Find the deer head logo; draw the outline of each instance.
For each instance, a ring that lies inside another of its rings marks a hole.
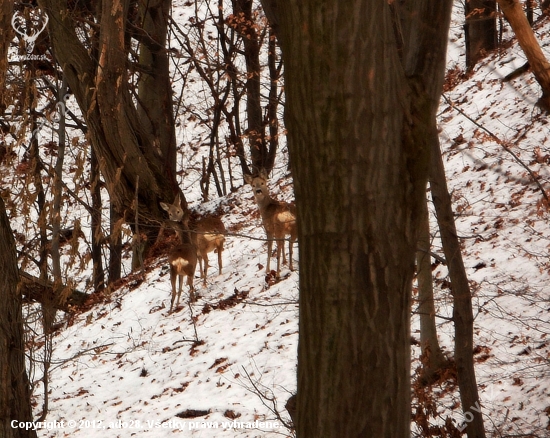
[[[30,9],[27,17],[22,12],[18,11],[14,12],[11,22],[13,29],[19,34],[26,44],[26,50],[28,54],[33,53],[35,42],[41,32],[45,29],[49,19],[47,14],[46,14],[39,8]]]

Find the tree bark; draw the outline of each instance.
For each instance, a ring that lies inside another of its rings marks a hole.
[[[122,233],[121,228],[123,220],[112,203],[111,202],[110,211],[110,225],[109,248],[108,284],[111,286],[121,278],[122,260]]]
[[[105,240],[102,230],[102,205],[100,180],[99,163],[93,148],[91,148],[90,157],[90,177],[91,183],[90,188],[92,204],[91,221],[91,248],[93,268],[92,276],[94,289],[96,292],[105,288],[105,272],[103,266],[102,248]]]
[[[11,25],[11,21],[13,14],[13,10],[14,2],[10,0],[0,0],[0,90],[6,90],[5,82],[5,78],[8,67],[8,60],[7,58],[9,46],[13,35],[13,29]],[[4,113],[5,109],[8,104],[7,98],[4,91],[0,95],[0,114]]]
[[[31,302],[44,302],[46,295],[54,295],[54,285],[52,282],[43,280],[33,276],[21,270],[19,273],[21,283],[20,286],[22,296],[27,298]],[[52,304],[56,310],[61,310],[65,312],[70,312],[70,307],[83,305],[90,296],[90,295],[80,291],[72,289],[68,295],[67,299],[63,302],[56,301]],[[70,286],[66,285],[62,285],[62,290],[67,290]]]
[[[466,67],[469,69],[473,68],[480,59],[484,56],[484,52],[494,50],[497,46],[496,11],[496,0],[467,0],[465,4],[465,31],[466,53]]]
[[[32,421],[32,410],[30,402],[30,390],[25,365],[25,359],[23,329],[23,321],[21,297],[18,288],[19,280],[14,239],[5,210],[5,206],[2,198],[0,198],[0,436],[4,438],[35,438],[37,435],[35,431],[22,428],[13,428],[11,422],[27,422]]]
[[[539,101],[539,105],[547,111],[550,111],[550,64],[547,60],[529,24],[519,0],[497,0],[505,17],[510,24],[517,38],[520,45],[526,56],[535,77],[542,89],[542,95]]]
[[[155,139],[154,147],[161,151],[161,155],[164,159],[163,168],[167,170],[166,174],[175,193],[178,191],[176,177],[176,143],[174,121],[172,105],[172,89],[170,79],[169,59],[166,49],[168,22],[171,4],[171,0],[139,0],[139,23],[147,37],[141,39],[139,62],[141,67],[144,71],[139,82],[138,92],[139,98],[138,113],[142,128],[147,132],[147,137]],[[164,102],[159,106],[159,96],[166,96]]]
[[[470,288],[464,266],[455,225],[450,194],[447,187],[442,157],[436,128],[434,124],[430,137],[432,141],[432,148],[430,178],[430,185],[444,252],[451,280],[453,301],[453,319],[455,326],[455,357],[462,408],[465,416],[468,411],[473,417],[472,421],[467,423],[466,431],[468,438],[484,438],[485,434],[479,401],[474,365],[473,350],[473,317]]]
[[[171,92],[166,95],[166,72],[163,78],[164,93],[156,96],[156,105],[162,108],[157,111],[148,110],[146,116],[153,120],[152,126],[143,122],[144,115],[136,108],[134,96],[129,84],[128,65],[129,37],[139,31],[134,27],[128,31],[130,0],[106,0],[98,4],[98,13],[88,18],[96,24],[92,45],[93,51],[97,46],[97,57],[90,56],[88,47],[84,46],[77,36],[76,27],[81,17],[74,17],[65,0],[39,0],[39,4],[46,10],[49,16],[48,28],[55,56],[62,68],[72,91],[86,120],[92,146],[95,150],[111,201],[121,217],[134,211],[133,203],[136,180],[139,175],[139,198],[142,228],[152,242],[158,230],[158,221],[164,217],[158,203],[160,199],[171,199],[180,189],[174,185],[175,178],[172,171],[175,162],[172,158],[173,141],[161,146],[156,136],[161,129],[173,127],[173,122],[165,119],[173,117]],[[145,39],[153,47],[157,47],[144,31],[139,38]],[[154,59],[159,61],[155,67],[167,67],[167,63],[160,62],[162,56]],[[142,109],[152,102],[144,96]],[[172,132],[162,134],[171,139],[176,137]],[[155,5],[163,10],[165,3]],[[154,70],[155,78],[161,74]]]
[[[246,103],[247,125],[246,133],[248,138],[253,169],[257,172],[261,169],[265,169],[268,173],[273,168],[269,166],[268,157],[268,151],[265,139],[265,127],[263,123],[261,100],[260,63],[260,49],[259,36],[256,30],[257,28],[253,13],[253,0],[234,0],[235,23],[234,25],[242,38],[243,43],[247,74],[246,85]]]
[[[433,123],[443,81],[446,39],[450,17],[451,0],[405,2],[403,7],[382,0],[370,1],[264,0],[266,13],[281,42],[285,64],[286,116],[297,204],[300,248],[300,338],[298,350],[298,380],[296,428],[298,437],[409,437],[410,431],[410,296],[421,204],[424,198],[429,159],[427,128]]]
[[[420,319],[420,338],[423,360],[423,373],[422,377],[423,383],[427,384],[431,383],[436,379],[438,370],[442,369],[446,362],[438,342],[435,318],[435,308],[434,303],[432,271],[430,253],[431,243],[431,239],[429,223],[429,217],[426,200],[422,205],[422,217],[420,222],[419,231],[418,248],[416,257],[417,263],[418,297],[419,303],[418,308],[418,312]]]
[[[63,195],[63,173],[66,144],[66,137],[65,133],[66,121],[65,101],[64,97],[68,92],[65,80],[62,80],[62,84],[58,91],[58,102],[61,104],[56,107],[58,113],[59,123],[57,131],[58,143],[58,151],[57,158],[54,169],[54,175],[52,188],[53,196],[53,203],[52,210],[50,214],[50,220],[52,227],[52,235],[50,251],[52,270],[52,275],[54,279],[54,290],[56,300],[60,300],[62,292],[62,274],[60,244],[61,218],[61,206]]]

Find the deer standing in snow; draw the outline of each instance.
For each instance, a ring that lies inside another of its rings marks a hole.
[[[219,275],[222,275],[222,253],[225,240],[224,234],[226,233],[226,229],[223,223],[219,218],[211,217],[202,218],[197,220],[190,220],[190,216],[188,211],[186,212],[181,208],[179,195],[178,194],[172,206],[161,202],[161,207],[168,212],[169,217],[171,221],[182,222],[184,226],[188,229],[191,236],[191,242],[195,245],[198,259],[201,277],[203,280],[203,284],[206,284],[206,278],[209,265],[208,257],[208,253],[213,251],[218,253],[218,259]],[[204,269],[203,266],[203,259],[204,261]]]
[[[168,261],[170,268],[170,277],[172,289],[170,314],[172,311],[176,294],[176,280],[179,281],[178,287],[176,309],[179,305],[184,277],[187,277],[187,283],[190,289],[190,303],[196,302],[193,283],[197,260],[197,250],[190,236],[178,194],[173,205],[169,205],[163,202],[160,203],[161,207],[169,213],[170,224],[176,232],[180,243],[169,252]]]
[[[294,206],[288,203],[275,200],[269,194],[267,186],[267,173],[262,169],[257,176],[245,175],[245,181],[252,186],[254,197],[259,208],[264,228],[266,232],[268,248],[268,255],[266,268],[266,272],[270,273],[270,262],[273,240],[276,240],[277,246],[277,264],[276,277],[280,277],[280,265],[281,251],[283,258],[283,263],[286,263],[284,247],[285,236],[290,235],[289,246],[289,269],[293,271],[292,258],[293,245],[296,240],[297,236],[296,214]]]

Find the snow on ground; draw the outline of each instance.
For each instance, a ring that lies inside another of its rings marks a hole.
[[[185,286],[179,311],[169,314],[170,284],[165,258],[155,261],[140,282],[138,274],[106,301],[75,317],[55,336],[48,421],[75,421],[79,427],[45,431],[42,436],[131,436],[136,433],[150,437],[172,436],[176,430],[183,429],[183,436],[217,437],[248,436],[284,436],[286,429],[273,411],[278,410],[284,421],[289,421],[283,405],[295,388],[297,333],[297,293],[298,273],[282,268],[283,281],[269,286],[264,283],[266,252],[260,222],[250,188],[242,187],[240,194],[248,216],[231,212],[231,219],[225,219],[229,234],[237,227],[237,234],[258,238],[228,236],[223,254],[224,273],[217,276],[217,257],[213,260],[206,288],[196,278],[200,300],[188,307],[188,290]]]
[[[290,435],[281,422],[289,419],[283,405],[296,387],[296,373],[298,272],[282,271],[283,281],[267,286],[265,280],[266,251],[260,219],[249,188],[244,186],[219,202],[229,234],[223,255],[224,273],[217,276],[217,262],[214,258],[206,288],[196,281],[201,299],[189,308],[185,289],[180,310],[168,315],[170,285],[165,256],[152,262],[143,277],[130,277],[122,288],[90,309],[71,318],[55,336],[50,384],[48,421],[65,421],[63,428],[39,431],[41,437],[85,436],[112,437],[148,436],[221,437],[274,437]],[[526,436],[548,436],[550,397],[550,322],[548,205],[534,179],[547,191],[550,187],[549,121],[535,104],[541,91],[529,72],[510,82],[502,82],[504,76],[525,62],[522,51],[515,45],[491,56],[471,74],[446,91],[439,114],[444,159],[464,253],[464,258],[474,297],[476,367],[482,407],[488,436],[519,434]],[[440,387],[435,423],[442,424],[449,415],[457,426],[464,422],[456,392]],[[445,266],[439,264],[435,269],[438,316],[449,317],[452,311]],[[462,66],[460,26],[451,28],[450,67]],[[449,321],[439,317],[440,339],[445,352],[452,352],[453,326]],[[280,171],[272,181],[272,191],[281,198],[292,198],[290,180],[285,180],[282,194],[276,181],[281,175]],[[548,33],[548,23],[536,30],[541,39]],[[35,411],[40,412],[42,400],[38,386]],[[413,336],[418,337],[418,321],[413,317]],[[433,250],[442,255],[437,238]],[[198,208],[198,195],[190,198]],[[415,359],[419,349],[413,348]]]
[[[520,47],[514,44],[510,49],[490,55],[465,81],[446,91],[439,112],[440,135],[449,187],[453,197],[458,233],[462,240],[465,262],[473,295],[475,326],[476,369],[486,427],[494,437],[499,433],[534,434],[525,436],[550,436],[547,427],[550,423],[550,374],[549,259],[548,204],[537,182],[548,192],[550,188],[550,147],[547,142],[550,131],[547,117],[536,105],[541,90],[530,72],[510,82],[502,81],[506,75],[526,62]],[[442,315],[449,316],[449,289],[443,289],[439,294]],[[440,327],[444,340],[452,338],[453,326],[448,321]],[[546,22],[535,30],[543,41],[548,31]],[[439,266],[434,273],[442,279],[447,270]],[[465,419],[455,412],[454,417],[460,425]],[[442,420],[448,413],[443,404],[440,410]]]

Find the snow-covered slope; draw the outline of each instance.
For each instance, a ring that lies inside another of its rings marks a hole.
[[[290,421],[283,405],[296,387],[298,272],[282,271],[283,281],[267,286],[264,277],[266,250],[259,216],[248,186],[220,201],[229,233],[223,255],[224,273],[219,277],[215,260],[206,288],[197,281],[200,300],[190,307],[185,304],[176,312],[168,315],[170,284],[164,256],[152,263],[143,277],[130,277],[123,287],[88,310],[76,315],[55,335],[50,385],[48,421],[63,421],[57,429],[39,431],[39,437],[128,437],[132,436],[165,437],[177,435],[187,437],[273,437],[291,434],[282,423]],[[491,55],[467,78],[458,77],[445,94],[439,113],[442,145],[449,187],[452,192],[459,234],[463,241],[464,257],[474,296],[476,364],[483,413],[489,435],[549,436],[550,388],[550,240],[548,204],[535,180],[546,190],[550,190],[550,155],[548,118],[535,105],[540,90],[529,72],[506,84],[503,77],[526,61],[516,44],[509,49]],[[447,319],[452,311],[445,266],[435,267],[440,336],[445,351],[452,352],[453,326]],[[431,422],[440,425],[450,416],[457,427],[469,418],[462,416],[455,387],[444,385],[437,389],[437,413]],[[455,43],[460,37],[460,26],[454,27],[450,51],[452,68],[461,60]],[[291,198],[290,186],[285,183],[283,193],[273,180],[272,190],[280,197]],[[548,22],[536,29],[540,40],[547,40]],[[418,337],[417,317],[413,318],[413,336]],[[41,410],[42,397],[36,396],[36,412]],[[436,237],[433,251],[442,254]]]
[[[187,286],[182,295],[182,304],[177,312],[168,315],[170,284],[165,257],[154,262],[143,277],[136,275],[104,302],[76,316],[55,336],[48,421],[76,421],[76,428],[65,427],[47,432],[42,436],[131,436],[135,434],[154,437],[173,436],[174,431],[184,429],[183,436],[280,436],[288,416],[283,406],[295,387],[297,332],[297,272],[290,272],[286,266],[282,271],[283,281],[266,286],[264,269],[266,254],[260,221],[249,187],[240,190],[241,202],[232,199],[230,203],[240,205],[238,212],[233,211],[224,217],[229,233],[223,254],[224,272],[219,277],[215,260],[205,288],[197,278],[196,284],[201,298],[192,306],[187,305]]]

